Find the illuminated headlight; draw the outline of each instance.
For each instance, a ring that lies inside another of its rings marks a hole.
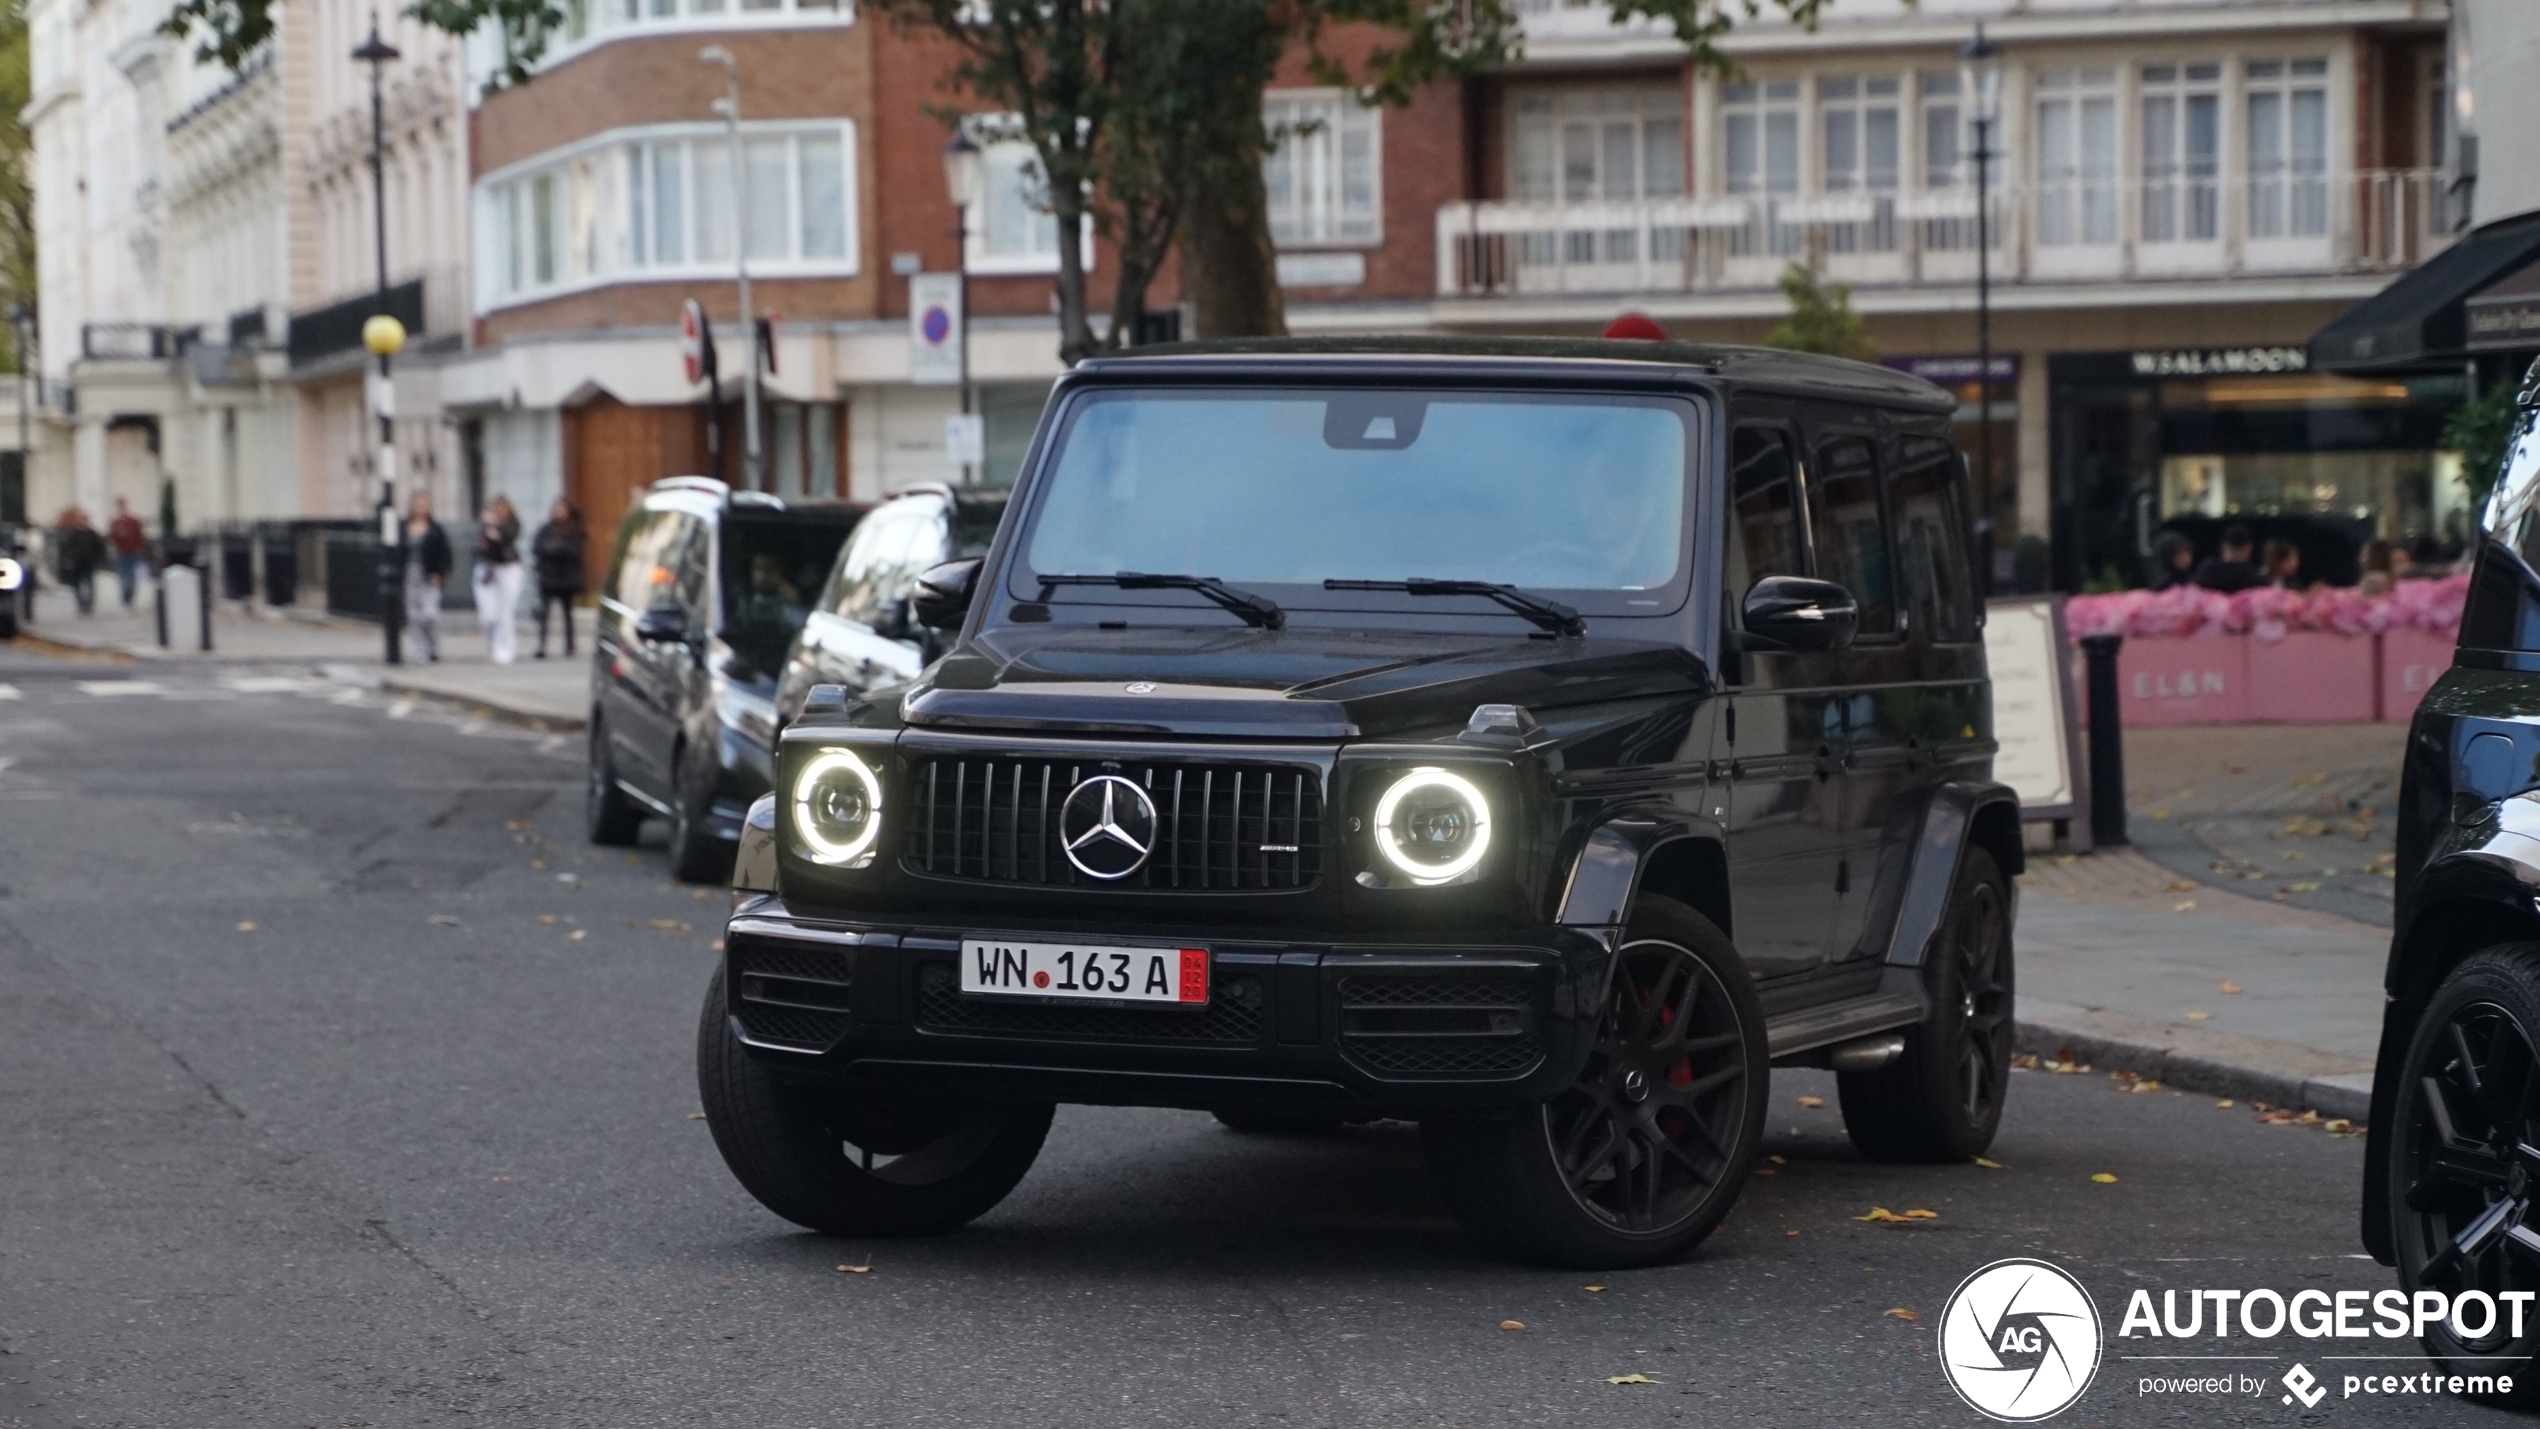
[[[880,833],[883,802],[882,782],[865,762],[850,750],[833,749],[814,756],[803,765],[793,780],[794,829],[804,855],[817,864],[857,867],[869,862]]]
[[[1388,864],[1414,882],[1425,885],[1451,882],[1474,871],[1491,844],[1488,800],[1472,782],[1443,768],[1420,768],[1409,771],[1394,782],[1377,802],[1373,818],[1376,846]]]

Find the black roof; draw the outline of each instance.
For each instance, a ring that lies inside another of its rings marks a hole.
[[[1387,336],[1375,337],[1257,338],[1160,344],[1098,358],[1083,365],[1090,370],[1117,370],[1134,365],[1234,358],[1288,359],[1303,365],[1318,359],[1441,359],[1453,361],[1595,362],[1685,368],[1740,384],[1819,393],[1836,392],[1856,400],[1934,410],[1954,410],[1956,399],[1936,385],[1910,374],[1854,360],[1803,352],[1724,344],[1583,338]]]

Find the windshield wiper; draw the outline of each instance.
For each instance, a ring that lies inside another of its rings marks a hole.
[[[1058,586],[1111,586],[1125,590],[1156,589],[1178,589],[1196,592],[1256,628],[1281,631],[1285,623],[1284,612],[1273,602],[1261,596],[1226,586],[1216,577],[1175,574],[1121,572],[1110,574],[1073,574],[1045,575],[1034,577],[1045,589]]]
[[[1577,637],[1585,635],[1585,624],[1575,608],[1528,593],[1512,585],[1472,580],[1414,578],[1398,581],[1326,580],[1323,588],[1332,591],[1392,591],[1418,596],[1477,596],[1490,599],[1556,636]]]

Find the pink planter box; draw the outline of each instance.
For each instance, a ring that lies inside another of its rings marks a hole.
[[[2380,719],[2393,722],[2407,722],[2428,689],[2452,664],[2457,642],[2456,637],[2434,634],[2411,627],[2388,631],[2381,636]]]
[[[2350,636],[2331,632],[2295,631],[2276,642],[2248,639],[2248,721],[2262,723],[2361,723],[2375,720],[2377,697],[2374,638],[2369,635]]]
[[[2249,642],[2236,637],[2128,638],[2120,649],[2118,663],[2122,722],[2127,725],[2227,724],[2249,722]]]

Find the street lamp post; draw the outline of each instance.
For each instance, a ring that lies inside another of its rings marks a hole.
[[[400,664],[403,615],[403,569],[396,504],[397,463],[393,429],[394,409],[391,361],[407,338],[402,324],[388,312],[388,278],[384,172],[384,112],[381,77],[384,65],[401,57],[398,50],[381,39],[374,10],[368,37],[350,56],[369,66],[372,131],[370,165],[374,188],[375,310],[362,327],[363,346],[377,358],[376,376],[369,384],[372,408],[378,424],[375,463],[381,486],[377,514],[380,543],[378,578],[382,609],[385,664]]]
[[[956,210],[958,255],[960,328],[958,336],[960,368],[958,386],[961,415],[968,417],[974,411],[969,359],[970,299],[968,264],[969,217],[980,195],[984,178],[984,156],[980,147],[965,130],[956,125],[954,136],[943,149],[943,161],[948,193]],[[966,461],[963,466],[964,485],[974,483],[976,467]]]
[[[1960,51],[1963,81],[1973,127],[1977,199],[1978,373],[1978,519],[1975,533],[1979,586],[1988,595],[1993,587],[1994,477],[1992,442],[1992,377],[1990,327],[1990,255],[1989,170],[1994,130],[1999,118],[2000,48],[1985,36],[1981,20],[1977,22],[1973,36]]]
[[[729,167],[733,180],[734,204],[732,231],[741,322],[748,353],[744,389],[745,413],[744,484],[752,491],[765,489],[761,433],[759,368],[761,357],[756,316],[752,304],[747,259],[749,192],[740,127],[740,87],[737,60],[727,48],[718,44],[701,49],[700,60],[725,67],[727,87],[725,96],[713,103],[713,111],[726,120]]]

